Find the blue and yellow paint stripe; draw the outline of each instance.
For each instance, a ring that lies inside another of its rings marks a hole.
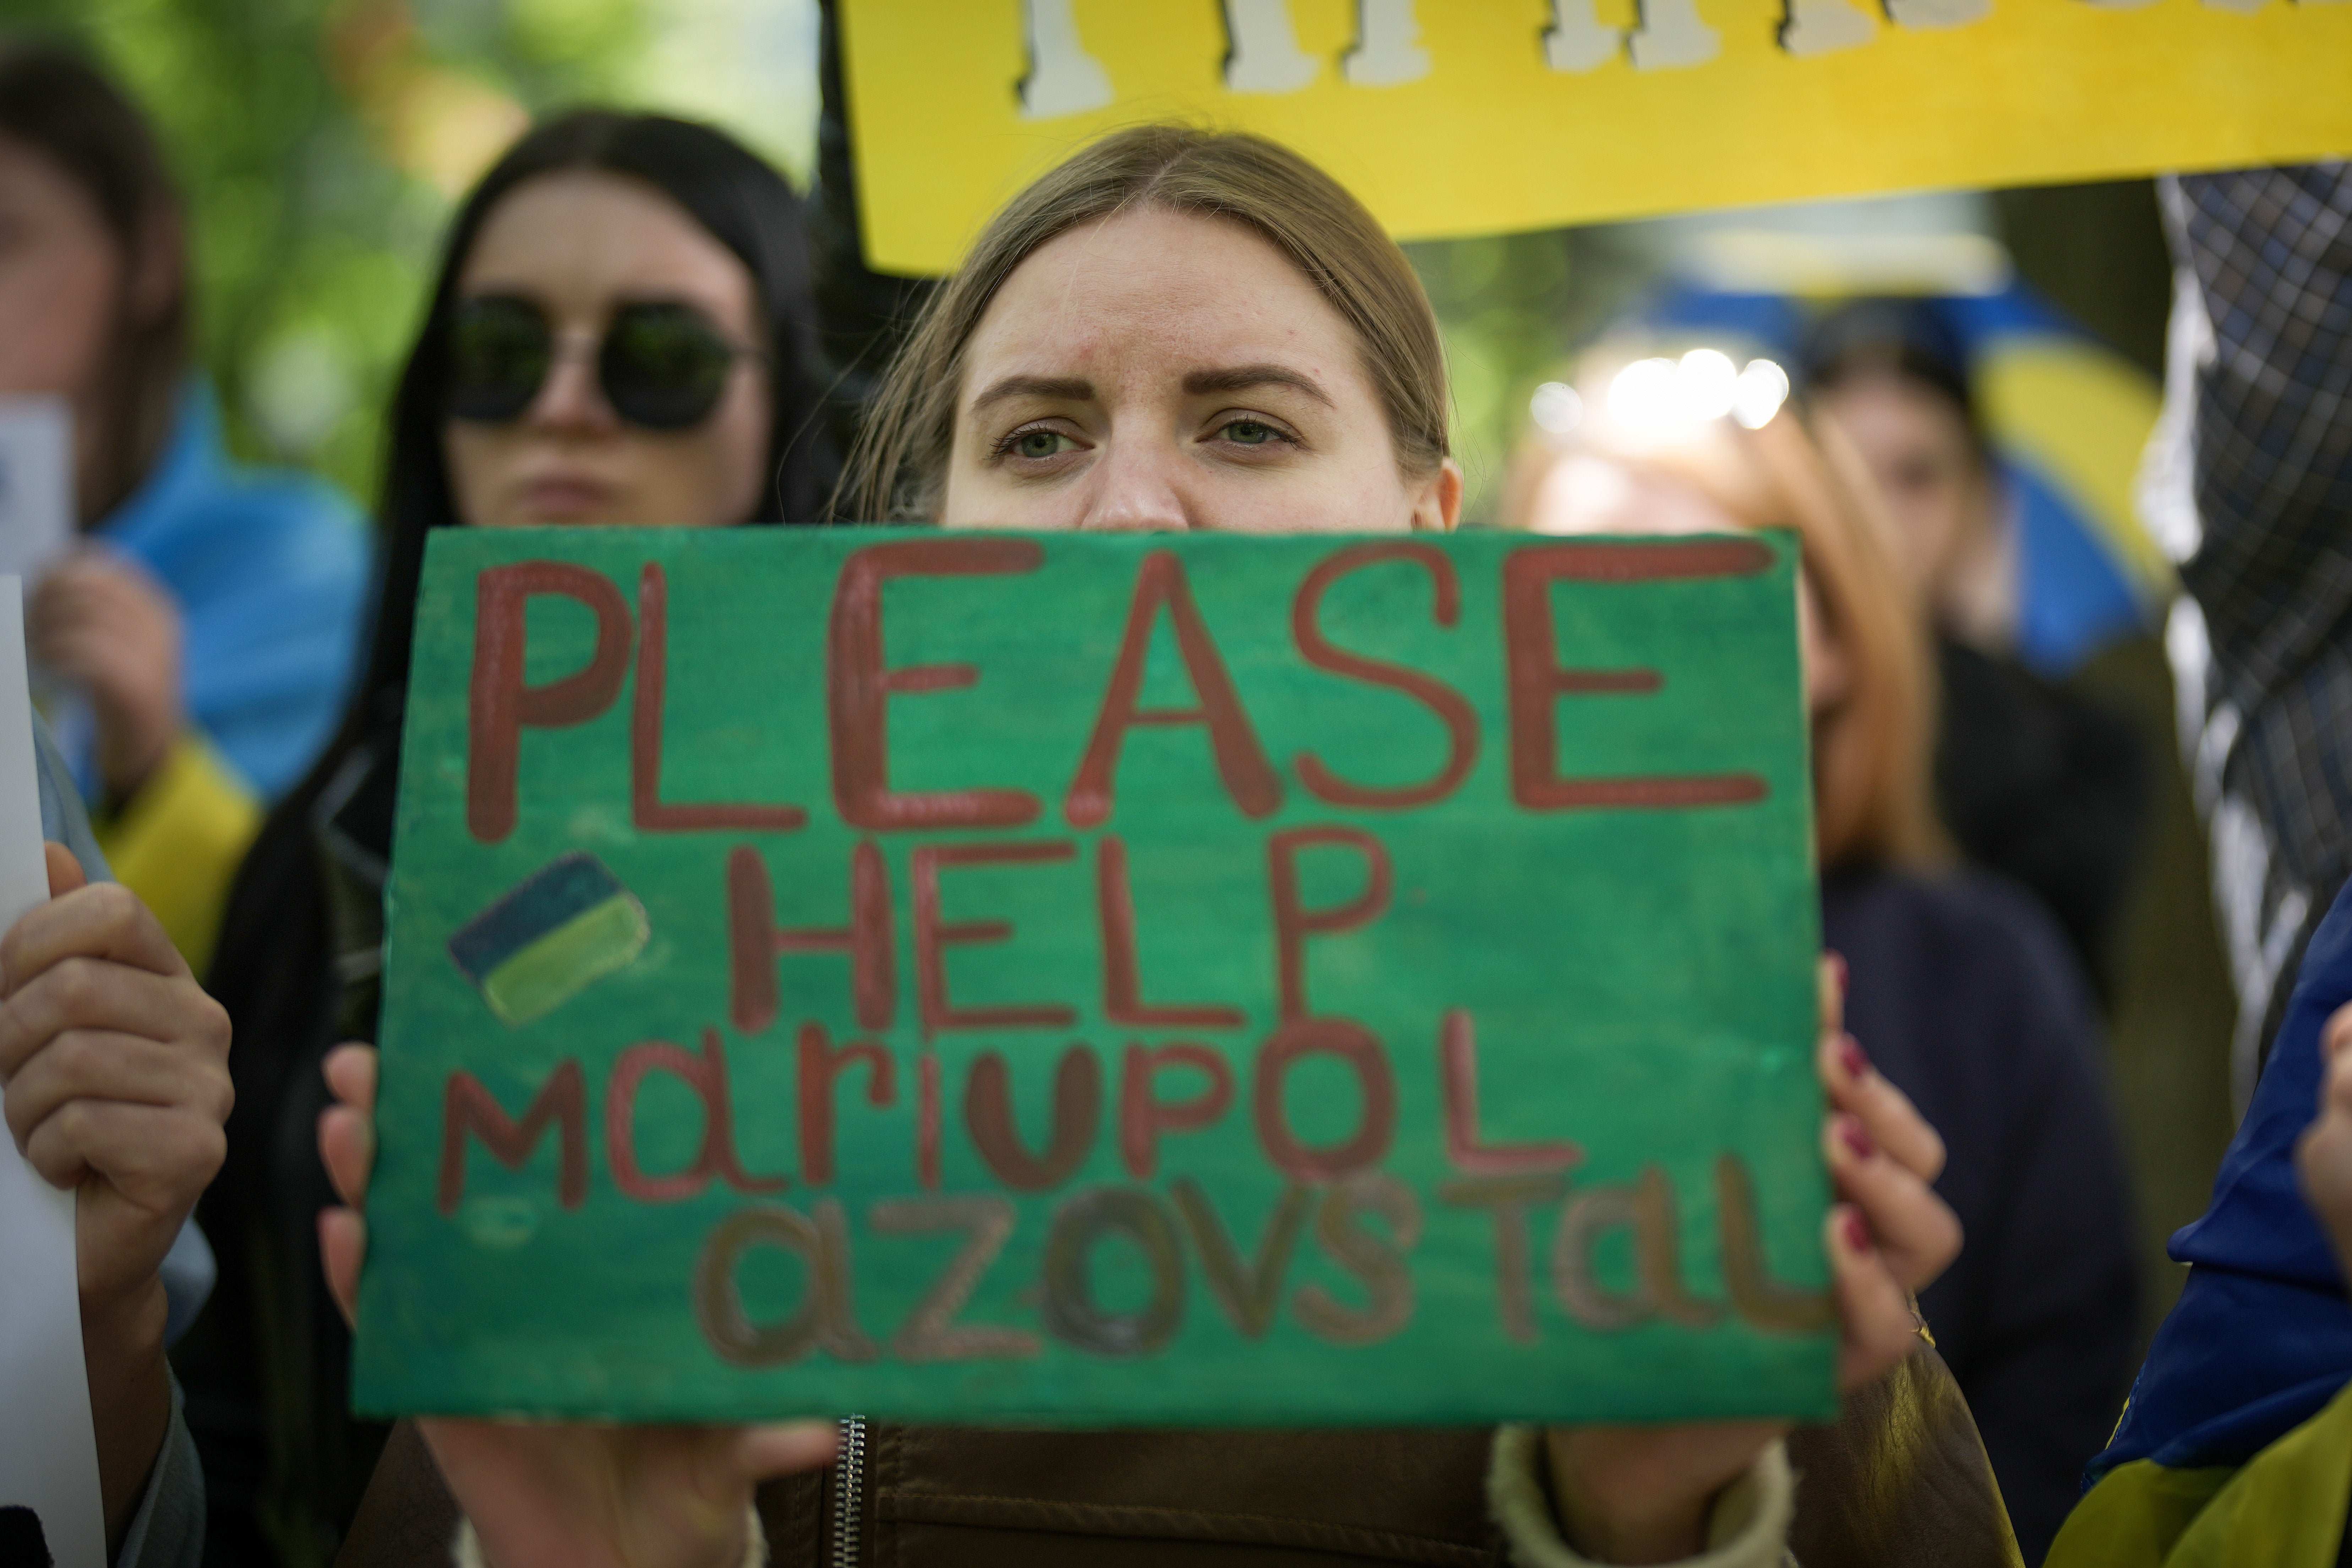
[[[520,883],[461,927],[446,943],[450,956],[497,1016],[517,1027],[544,1016],[601,978],[632,963],[649,942],[650,925],[643,905],[606,866],[584,851],[562,856]]]

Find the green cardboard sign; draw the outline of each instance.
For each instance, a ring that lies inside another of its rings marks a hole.
[[[1808,758],[1788,535],[1648,538],[1013,536],[923,529],[444,530],[431,538],[417,618],[390,903],[379,1131],[353,1393],[361,1411],[722,1420],[814,1413],[1108,1425],[1407,1423],[1831,1415],[1836,1342],[1822,1247]]]

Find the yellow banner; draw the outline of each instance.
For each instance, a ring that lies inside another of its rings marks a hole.
[[[1895,190],[2022,183],[2306,159],[2352,153],[2352,0],[843,0],[843,37],[870,263],[887,272],[950,271],[987,217],[1026,181],[1076,144],[1129,122],[1170,118],[1255,131],[1292,145],[1342,179],[1400,238],[1494,233],[1686,210]]]

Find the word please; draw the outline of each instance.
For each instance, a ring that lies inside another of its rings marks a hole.
[[[1654,668],[1563,668],[1557,654],[1550,592],[1555,582],[1623,583],[1758,575],[1773,565],[1770,548],[1753,538],[1628,543],[1559,542],[1524,546],[1505,556],[1500,570],[1511,801],[1526,811],[1749,804],[1766,798],[1766,783],[1753,773],[1572,778],[1560,775],[1558,706],[1563,696],[1655,695],[1664,683]],[[849,554],[839,573],[827,625],[825,683],[833,804],[841,821],[869,832],[1022,828],[1043,816],[1045,804],[1030,792],[996,787],[907,792],[892,789],[886,706],[892,700],[971,687],[981,672],[967,663],[888,668],[884,658],[883,586],[894,578],[996,578],[1038,570],[1045,553],[1034,540],[945,538],[876,545]],[[521,733],[587,723],[616,702],[631,667],[632,612],[619,588],[603,573],[568,562],[532,560],[483,570],[477,578],[475,649],[469,681],[466,824],[479,842],[502,842],[516,826]],[[1071,827],[1098,828],[1114,817],[1118,763],[1129,734],[1145,727],[1193,727],[1206,737],[1223,788],[1244,817],[1261,821],[1280,810],[1286,790],[1201,612],[1179,555],[1163,549],[1143,557],[1104,697],[1060,807]],[[1307,572],[1293,599],[1290,640],[1309,667],[1411,697],[1444,727],[1447,760],[1425,780],[1391,787],[1345,779],[1310,752],[1294,759],[1296,780],[1317,800],[1357,810],[1408,810],[1446,800],[1468,776],[1483,744],[1476,710],[1460,692],[1424,673],[1334,646],[1318,622],[1325,592],[1348,574],[1387,561],[1415,562],[1431,579],[1435,624],[1451,629],[1460,619],[1461,586],[1453,559],[1431,544],[1380,541],[1339,549]],[[647,562],[639,574],[629,750],[632,822],[639,832],[796,831],[809,818],[799,803],[670,803],[662,799],[661,770],[667,670],[668,581],[660,565]],[[540,685],[526,683],[527,603],[534,595],[570,599],[594,616],[594,649],[580,670]],[[1145,707],[1141,696],[1153,630],[1167,620],[1194,699],[1184,708]]]

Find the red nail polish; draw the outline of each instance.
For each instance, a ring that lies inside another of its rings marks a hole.
[[[1874,1143],[1858,1118],[1846,1116],[1841,1118],[1837,1129],[1840,1139],[1857,1159],[1868,1160],[1877,1152]]]
[[[1855,1037],[1850,1033],[1841,1035],[1837,1047],[1841,1065],[1849,1076],[1857,1081],[1867,1079],[1872,1071],[1872,1064]]]
[[[1874,1249],[1874,1238],[1867,1223],[1858,1208],[1848,1208],[1843,1218],[1842,1226],[1844,1239],[1853,1251],[1867,1253]]]

